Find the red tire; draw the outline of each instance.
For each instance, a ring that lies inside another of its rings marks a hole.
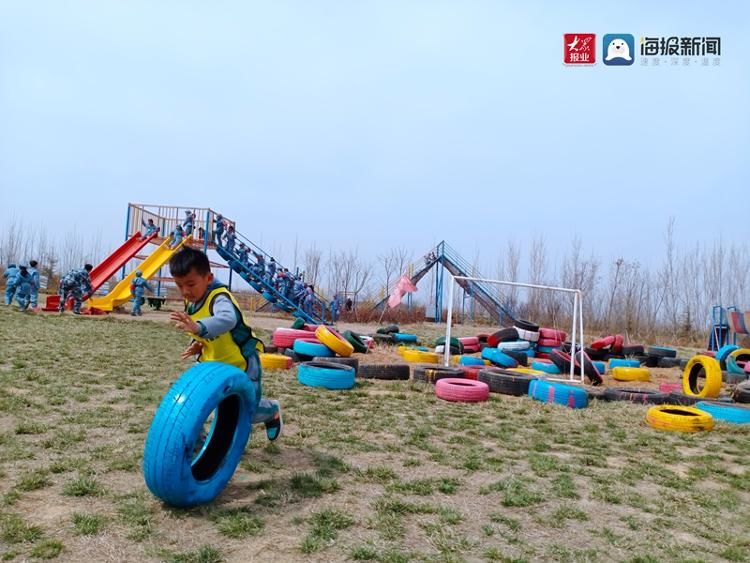
[[[557,340],[563,341],[567,338],[567,333],[561,330],[554,329],[550,328],[546,328],[542,327],[539,331],[540,338]]]
[[[478,372],[482,369],[488,367],[484,365],[468,365],[466,366],[460,366],[464,373],[466,379],[477,381]]]
[[[272,335],[272,344],[279,348],[291,348],[295,340],[299,338],[309,338],[313,336],[309,331],[286,328],[277,328]]]
[[[538,353],[537,353],[534,359],[539,359],[546,360],[550,359],[550,355],[548,353],[540,352]]]
[[[610,335],[599,339],[591,343],[591,348],[596,349],[601,349],[611,347],[615,342],[615,336]]]
[[[614,342],[612,346],[612,351],[617,354],[621,353],[623,348],[624,340],[623,336],[617,333],[614,337]]]
[[[303,325],[303,329],[302,330],[310,332],[315,332],[317,329],[319,325],[307,324],[307,323]]]
[[[489,388],[486,383],[460,378],[445,378],[437,381],[435,387],[435,392],[437,397],[447,401],[466,402],[477,402],[486,401],[489,396]]]
[[[562,346],[562,341],[556,339],[544,338],[540,338],[536,345],[540,346],[553,347],[558,347]]]
[[[464,345],[464,353],[467,354],[476,353],[480,351],[479,344],[475,344],[477,345]]]
[[[462,337],[457,339],[466,347],[467,345],[472,346],[478,346],[479,344],[479,338],[477,337]]]

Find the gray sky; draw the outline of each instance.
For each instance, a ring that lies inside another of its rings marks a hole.
[[[132,1],[3,2],[0,34],[0,222],[14,216],[63,234],[76,223],[114,245],[122,239],[127,201],[212,207],[237,220],[240,231],[274,253],[289,256],[296,237],[324,248],[355,248],[370,257],[391,246],[408,246],[418,256],[443,238],[471,259],[479,249],[483,260],[492,261],[511,237],[523,244],[542,234],[553,254],[564,252],[576,233],[586,249],[605,259],[621,255],[648,263],[663,254],[662,235],[669,215],[676,216],[676,237],[687,246],[697,240],[746,241],[750,143],[750,11],[746,2],[624,2],[374,1],[160,2]],[[601,35],[614,32],[663,36],[721,36],[722,53],[720,66],[643,66],[572,68],[562,65],[562,33],[597,32],[597,59],[601,61]]]

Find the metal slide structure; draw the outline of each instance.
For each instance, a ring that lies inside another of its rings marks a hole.
[[[90,277],[92,286],[92,292],[94,292],[110,279],[120,269],[156,236],[156,232],[146,237],[138,232],[131,236],[119,247],[109,255],[99,264],[94,267],[90,273]],[[59,295],[48,295],[46,299],[46,304],[43,310],[48,311],[56,311],[59,309],[60,299]],[[69,302],[66,308],[70,308]]]
[[[270,283],[253,268],[240,263],[237,253],[237,246],[232,253],[226,247],[216,246],[215,250],[228,264],[231,269],[241,277],[268,302],[257,310],[266,310],[271,307],[287,312],[312,324],[330,324],[330,304],[318,294],[314,294],[314,301],[310,312],[306,312],[301,305],[294,301],[293,296],[282,294],[275,285]],[[242,242],[251,250],[263,255],[267,265],[271,256],[238,232],[235,232],[237,243]],[[277,270],[283,269],[283,265],[277,262]],[[252,263],[256,260],[251,258]]]
[[[452,276],[483,277],[464,258],[443,240],[436,247],[428,251],[423,265],[414,271],[410,279],[415,285],[434,267],[438,267],[438,273],[436,281],[435,317],[436,323],[442,319],[443,270],[447,270]],[[497,288],[488,283],[466,280],[457,280],[458,285],[479,303],[498,324],[502,324],[516,320],[509,308],[498,298]],[[396,287],[394,282],[393,287],[389,287],[386,296],[374,306],[374,310],[387,306],[388,297]]]
[[[93,298],[88,301],[88,306],[93,309],[97,309],[101,311],[111,311],[115,308],[131,300],[132,298],[130,286],[135,275],[136,270],[141,270],[143,278],[147,280],[153,276],[168,262],[170,258],[186,244],[190,242],[193,238],[189,237],[184,238],[178,245],[173,248],[168,247],[172,241],[172,236],[165,238],[162,244],[141,263],[120,281],[106,296],[99,298]]]

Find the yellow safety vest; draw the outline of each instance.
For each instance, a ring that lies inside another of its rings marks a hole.
[[[239,321],[233,329],[214,338],[210,339],[191,334],[193,339],[204,344],[200,357],[200,361],[214,361],[226,363],[237,367],[245,371],[248,366],[247,358],[257,351],[263,351],[263,344],[254,335],[251,328],[246,321],[235,299],[225,286],[219,286],[209,292],[208,296],[203,301],[202,305],[195,311],[191,311],[191,304],[186,301],[185,310],[191,319],[197,322],[213,315],[213,303],[218,295],[226,295],[231,301],[235,308]]]

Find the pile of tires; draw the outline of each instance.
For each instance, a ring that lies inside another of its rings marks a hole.
[[[349,357],[354,353],[366,353],[372,345],[372,339],[351,331],[345,331],[342,335],[330,327],[323,325],[313,325],[305,324],[298,318],[293,326],[298,328],[277,328],[272,335],[272,345],[281,354],[285,355],[294,362],[301,362],[310,361],[318,357],[332,358],[337,357]]]

